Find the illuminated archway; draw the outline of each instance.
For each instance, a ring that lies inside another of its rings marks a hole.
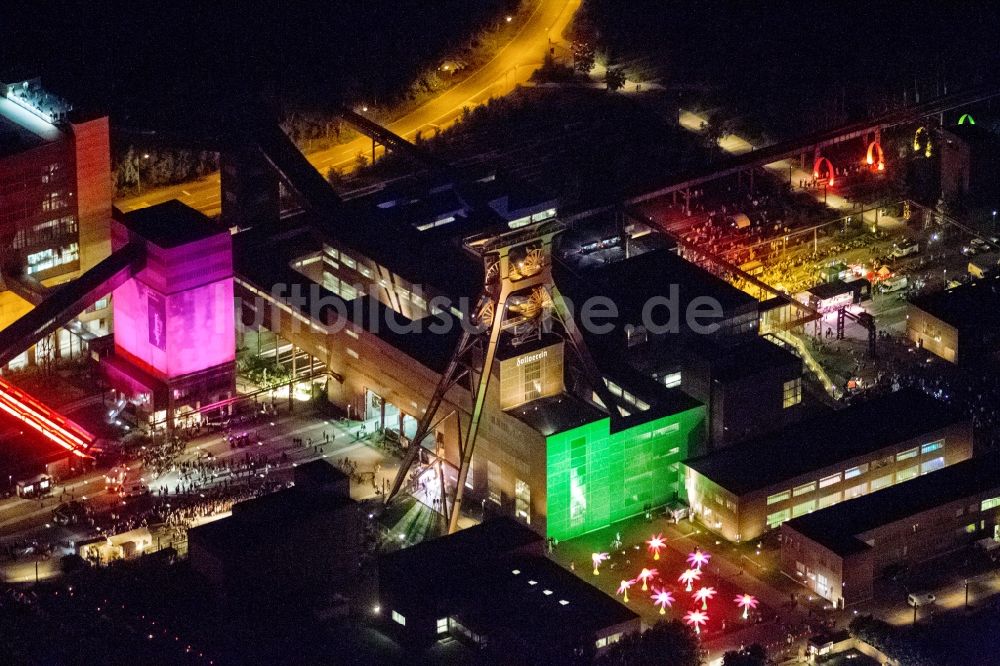
[[[964,113],[959,119],[958,124],[961,125],[967,124],[971,125],[975,125],[976,123],[973,117],[969,113]]]
[[[915,152],[923,151],[925,157],[929,158],[932,154],[932,144],[930,136],[930,133],[926,127],[921,126],[915,131],[913,142],[913,148]]]
[[[866,159],[866,163],[869,165],[877,165],[876,167],[878,171],[884,171],[885,167],[884,156],[883,150],[878,140],[874,140],[868,145]]]
[[[833,163],[826,157],[819,156],[814,160],[813,176],[817,179],[828,179],[828,185],[831,186],[834,184],[834,179],[835,173]],[[823,170],[825,165],[825,173]]]

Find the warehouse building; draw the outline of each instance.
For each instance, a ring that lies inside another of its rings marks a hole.
[[[575,653],[592,650],[598,653],[627,634],[641,630],[639,615],[544,556],[544,540],[533,531],[508,518],[498,518],[444,537],[428,541],[379,557],[379,611],[387,628],[413,649],[453,637],[471,646],[502,657],[506,663],[562,663]]]
[[[973,435],[970,420],[917,390],[904,390],[790,425],[770,435],[687,461],[683,465],[687,498],[697,518],[713,531],[732,541],[748,541],[792,518],[874,492],[970,458],[973,453]]]
[[[907,311],[906,335],[916,345],[949,362],[961,365],[980,363],[985,358],[994,357],[1000,348],[1000,278],[994,277],[963,285],[949,290],[927,294],[914,299],[909,303]]]
[[[919,563],[961,548],[981,539],[1000,541],[1000,459],[992,456],[963,461],[909,482],[784,523],[781,528],[781,569],[820,596],[841,607],[872,598],[872,583],[889,567]]]

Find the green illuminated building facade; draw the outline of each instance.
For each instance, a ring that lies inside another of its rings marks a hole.
[[[611,523],[643,512],[645,508],[664,504],[684,493],[678,464],[687,458],[689,450],[696,449],[704,436],[705,422],[705,407],[697,406],[678,413],[664,416],[640,424],[626,425],[612,433],[611,419],[607,417],[547,437],[547,535],[559,539],[565,539],[605,527]]]

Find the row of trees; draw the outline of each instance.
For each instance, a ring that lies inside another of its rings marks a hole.
[[[116,197],[139,195],[144,188],[169,185],[196,179],[218,170],[219,166],[219,153],[206,150],[193,150],[182,148],[151,148],[142,150],[133,145],[129,145],[126,150],[115,158],[112,173],[113,185]]]

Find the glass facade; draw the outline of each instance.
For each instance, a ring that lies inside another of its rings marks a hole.
[[[678,414],[663,417],[614,433],[610,433],[610,419],[605,418],[547,438],[547,536],[564,539],[605,527],[611,523],[639,513],[648,508],[664,504],[676,497],[682,486],[678,463],[686,457],[690,446],[696,445],[703,435],[704,411],[701,406]]]

